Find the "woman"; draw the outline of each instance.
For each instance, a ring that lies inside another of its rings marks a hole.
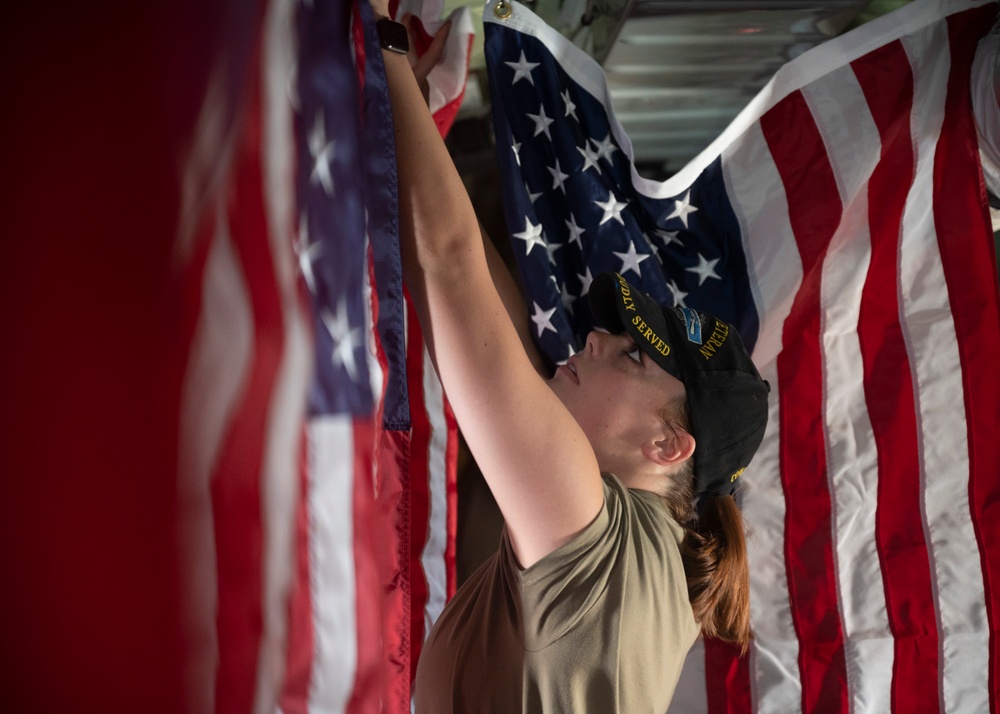
[[[741,519],[729,490],[760,444],[767,416],[766,389],[732,326],[696,311],[662,308],[616,275],[601,276],[590,288],[590,306],[605,331],[591,332],[584,348],[546,382],[536,370],[537,359],[526,329],[526,310],[481,233],[469,199],[431,118],[406,58],[387,47],[384,55],[395,124],[404,273],[431,355],[468,444],[505,518],[501,549],[456,593],[430,634],[418,666],[415,699],[417,712],[552,711],[665,712],[686,653],[700,632],[746,645],[749,639],[748,574]],[[375,0],[376,16],[387,16],[385,1]]]

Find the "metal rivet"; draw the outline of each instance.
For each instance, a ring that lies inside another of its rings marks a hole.
[[[494,15],[501,20],[506,20],[510,18],[512,14],[512,6],[504,0],[498,0],[493,9]]]

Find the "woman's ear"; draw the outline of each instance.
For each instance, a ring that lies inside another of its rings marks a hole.
[[[662,438],[652,440],[643,445],[643,453],[646,458],[659,465],[666,466],[678,465],[691,457],[695,449],[696,443],[694,437],[688,432],[682,428],[674,426],[665,426],[663,431]]]

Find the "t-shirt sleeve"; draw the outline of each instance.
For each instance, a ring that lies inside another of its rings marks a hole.
[[[606,479],[604,483],[605,500],[601,511],[587,527],[568,542],[526,569],[520,570],[505,531],[500,555],[513,583],[519,583],[525,648],[530,651],[538,651],[561,637],[605,597],[608,586],[616,580],[615,570],[623,567],[621,562],[630,534],[622,498],[627,498],[624,487],[614,488]]]

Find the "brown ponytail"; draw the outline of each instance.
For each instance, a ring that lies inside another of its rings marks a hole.
[[[688,585],[688,592],[695,618],[701,625],[705,635],[740,644],[745,652],[751,638],[749,611],[749,577],[748,560],[741,513],[732,497],[728,496],[704,497],[699,505],[697,518],[686,526],[686,536],[681,548],[682,558]]]
[[[702,497],[696,510],[693,505],[693,467],[690,459],[680,471],[669,478],[667,488],[660,494],[675,519],[685,528],[685,537],[680,549],[687,582],[689,598],[695,618],[706,636],[738,643],[745,652],[751,638],[749,608],[749,574],[747,550],[741,513],[732,496]],[[667,406],[660,418],[674,428],[690,429],[685,399]]]

